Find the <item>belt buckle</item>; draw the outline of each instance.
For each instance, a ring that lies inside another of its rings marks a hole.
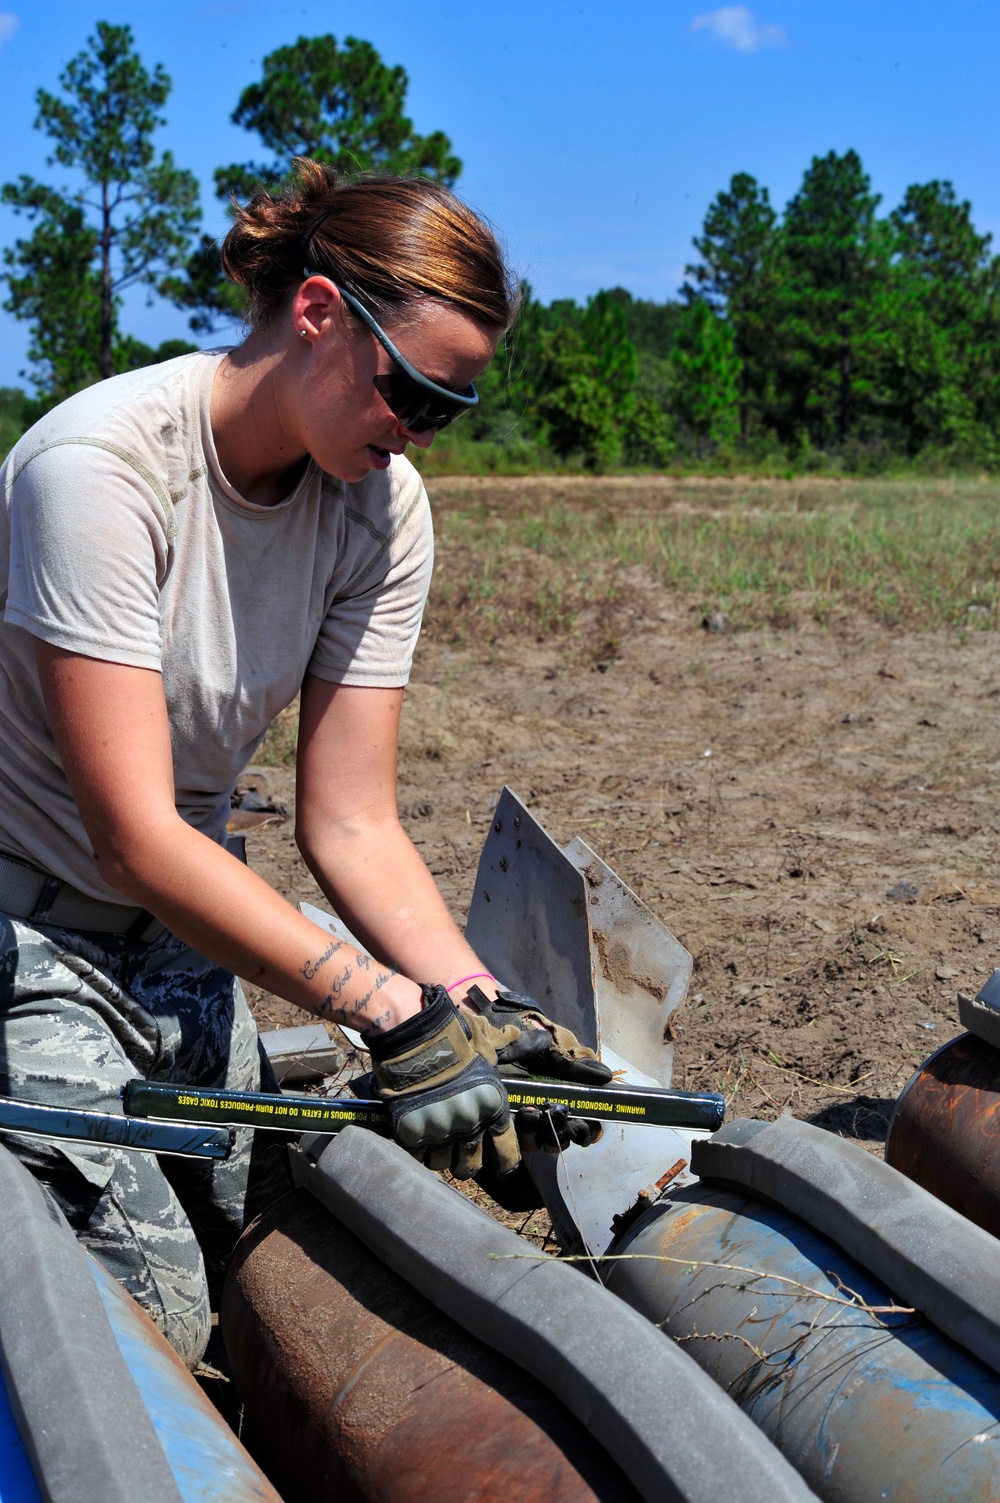
[[[136,917],[125,931],[125,938],[128,944],[143,943],[152,943],[163,931],[165,926],[145,909],[140,909]],[[146,931],[152,928],[153,932],[147,935]]]
[[[61,880],[39,870],[38,874],[43,880],[42,888],[33,909],[26,917],[31,923],[39,923],[44,925],[50,921],[49,916],[65,884]]]

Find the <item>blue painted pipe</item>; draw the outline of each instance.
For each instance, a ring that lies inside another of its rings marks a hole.
[[[282,1503],[278,1495],[179,1358],[139,1306],[94,1259],[86,1259],[115,1340],[165,1454],[182,1503]],[[6,1496],[0,1492],[0,1503],[7,1503]]]
[[[4,1382],[0,1376],[0,1500],[4,1503],[44,1503],[36,1481],[28,1451],[19,1433]]]
[[[741,1194],[696,1185],[654,1205],[615,1247],[607,1287],[658,1325],[722,1385],[778,1447],[820,1497],[839,1503],[980,1503],[1000,1499],[1000,1378],[916,1315],[877,1312],[893,1298],[837,1247],[792,1216]]]
[[[0,1503],[191,1503],[281,1503],[277,1495],[175,1353],[139,1306],[83,1248],[27,1169],[0,1146],[0,1422]]]

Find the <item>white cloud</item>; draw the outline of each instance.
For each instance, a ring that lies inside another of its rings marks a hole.
[[[14,35],[20,24],[20,19],[17,15],[7,12],[0,12],[0,45]]]
[[[758,23],[746,5],[724,7],[695,17],[691,23],[691,31],[707,30],[717,40],[742,52],[753,52],[767,48],[788,46],[788,39],[784,27],[779,25]]]

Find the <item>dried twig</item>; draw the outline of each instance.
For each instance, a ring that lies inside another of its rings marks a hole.
[[[895,1304],[871,1305],[833,1273],[828,1274],[837,1289],[845,1292],[846,1296],[815,1289],[797,1280],[763,1270],[711,1260],[702,1260],[673,1257],[665,1254],[622,1253],[618,1254],[604,1254],[566,1255],[562,1261],[586,1261],[592,1264],[623,1261],[651,1261],[677,1264],[693,1272],[704,1267],[747,1274],[751,1281],[768,1280],[791,1286],[791,1290],[769,1290],[765,1292],[773,1296],[798,1299],[812,1298],[875,1316],[888,1315],[912,1315],[916,1313],[914,1308]],[[505,1254],[490,1253],[490,1257],[497,1260],[536,1257],[529,1253]],[[746,1283],[728,1286],[739,1290],[747,1289]]]
[[[811,1077],[793,1067],[779,1064],[772,1054],[771,1061],[773,1067],[785,1073],[790,1073],[807,1082],[833,1092],[848,1094],[854,1094],[857,1086],[875,1073],[875,1067],[861,1075],[848,1087],[841,1086]]]

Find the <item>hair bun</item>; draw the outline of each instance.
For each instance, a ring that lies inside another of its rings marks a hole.
[[[518,290],[493,231],[449,190],[426,178],[381,176],[340,179],[334,169],[308,157],[294,158],[290,180],[278,193],[260,192],[235,211],[234,222],[222,246],[222,264],[229,278],[247,289],[247,319],[252,326],[261,326],[277,316],[302,278],[303,267],[324,271],[371,307],[375,316],[388,320],[421,298],[437,297],[456,305],[489,329],[501,332],[508,328],[517,310]]]

